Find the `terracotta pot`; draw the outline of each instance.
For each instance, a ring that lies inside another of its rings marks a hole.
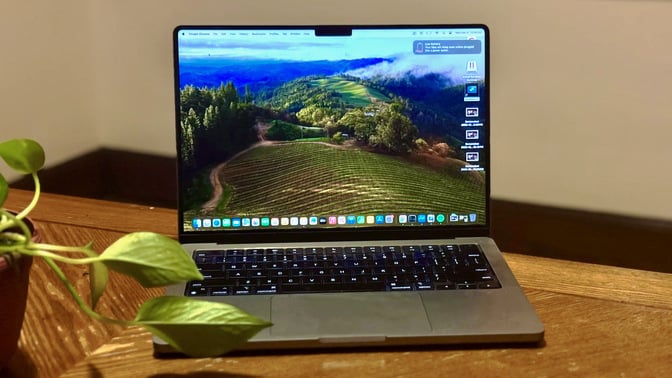
[[[30,268],[32,264],[32,257],[28,256],[21,256],[12,266],[8,265],[6,257],[0,257],[0,370],[7,365],[10,359],[17,350],[20,333],[22,327],[27,299]],[[29,224],[33,230],[33,241],[39,240],[39,234],[32,224]]]

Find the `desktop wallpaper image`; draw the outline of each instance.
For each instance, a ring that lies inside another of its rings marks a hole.
[[[193,230],[191,219],[201,217],[240,217],[325,216],[341,214],[476,214],[479,222],[485,223],[486,177],[483,169],[470,170],[465,156],[472,151],[465,148],[465,87],[464,56],[413,55],[413,44],[342,37],[323,39],[307,37],[304,41],[268,38],[227,41],[222,47],[217,39],[184,38],[179,40],[179,94],[180,98],[179,151],[184,230]],[[482,128],[475,133],[469,134],[484,138],[486,131]]]

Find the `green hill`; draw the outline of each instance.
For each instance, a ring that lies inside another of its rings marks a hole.
[[[312,87],[320,87],[330,91],[339,93],[347,106],[358,107],[364,107],[378,101],[385,102],[390,101],[389,98],[377,90],[367,87],[363,85],[341,77],[327,77],[329,78],[314,79],[309,82]]]
[[[239,214],[273,215],[312,214],[326,215],[335,213],[342,214],[358,213],[364,210],[375,212],[392,213],[401,211],[416,212],[447,212],[456,210],[479,213],[483,217],[484,199],[484,189],[465,178],[450,176],[394,156],[378,154],[354,148],[341,148],[319,143],[284,143],[256,147],[230,161],[220,173],[220,179],[234,191],[226,206],[227,212]]]

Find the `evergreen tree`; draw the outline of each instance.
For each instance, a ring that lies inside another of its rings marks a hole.
[[[195,110],[192,108],[188,110],[187,117],[181,121],[182,136],[181,151],[181,160],[189,167],[193,167],[196,162],[196,158],[194,154],[195,148],[195,130],[199,130],[201,124],[196,114]]]

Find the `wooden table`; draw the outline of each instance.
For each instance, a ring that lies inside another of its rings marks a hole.
[[[40,261],[35,262],[31,275],[29,301],[18,353],[14,358],[8,375],[20,377],[166,377],[191,375],[201,377],[236,376],[501,376],[660,376],[672,374],[672,275],[506,253],[505,257],[546,327],[545,345],[538,348],[493,346],[407,349],[353,350],[333,352],[257,354],[205,359],[153,359],[150,334],[142,329],[104,325],[91,320],[80,312],[56,278]],[[39,225],[44,241],[82,245],[92,240],[96,249],[101,250],[126,232],[140,230],[154,231],[176,236],[176,212],[172,210],[54,195],[44,195],[32,217]],[[99,305],[101,313],[131,319],[135,310],[146,298],[161,294],[161,289],[146,290],[120,275],[113,275],[111,285]],[[85,268],[68,267],[65,271],[85,293],[88,282]],[[8,207],[16,208],[29,202],[31,193],[16,191],[10,195]],[[637,254],[637,245],[632,245],[632,252]]]

